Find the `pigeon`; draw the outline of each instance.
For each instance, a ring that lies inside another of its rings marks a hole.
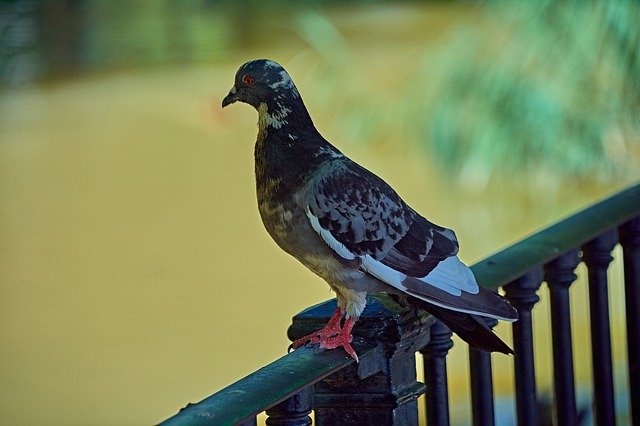
[[[309,344],[325,349],[342,348],[357,361],[357,354],[351,345],[353,327],[366,306],[366,294],[385,292],[393,296],[399,303],[428,311],[474,348],[485,351],[513,354],[512,350],[484,323],[482,316],[510,322],[517,320],[518,314],[505,298],[479,285],[472,272],[457,256],[459,245],[454,231],[430,222],[405,203],[392,187],[379,177],[350,159],[323,137],[316,128],[295,84],[286,70],[274,60],[260,59],[244,63],[236,73],[234,85],[222,102],[222,108],[237,101],[252,105],[258,111],[257,138],[254,149],[256,187],[258,208],[264,226],[277,245],[327,282],[337,297],[337,308],[325,327],[292,343],[293,350]]]

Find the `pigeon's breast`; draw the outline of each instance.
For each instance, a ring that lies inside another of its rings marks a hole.
[[[287,205],[280,203],[273,203],[265,200],[259,201],[258,207],[263,224],[270,235],[279,246],[284,250],[291,253],[293,248],[296,244],[295,237],[294,223],[298,221],[299,215],[295,206]]]
[[[258,190],[258,207],[263,224],[270,235],[280,248],[298,260],[305,266],[333,286],[353,289],[359,291],[369,291],[373,292],[386,291],[386,286],[376,279],[356,269],[343,265],[335,256],[332,250],[321,239],[313,228],[306,212],[306,195],[309,189],[310,182],[291,192],[289,196],[277,201],[269,195],[271,191],[278,190],[276,181],[264,181],[259,181]]]
[[[285,251],[293,256],[297,257],[302,253],[307,253],[313,250],[315,239],[315,234],[310,225],[300,202],[299,201],[300,197],[294,194],[281,200],[275,199],[269,196],[270,192],[276,189],[278,182],[272,182],[267,184],[267,188],[262,188],[258,187],[258,207],[261,218],[266,229],[275,242]]]

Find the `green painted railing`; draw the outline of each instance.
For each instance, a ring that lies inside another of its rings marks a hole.
[[[316,423],[321,425],[338,424],[350,425],[369,424],[418,425],[416,398],[426,390],[416,379],[414,355],[417,350],[424,354],[427,395],[427,419],[429,424],[449,424],[446,372],[446,355],[452,344],[449,330],[429,315],[401,307],[386,295],[369,296],[369,302],[354,332],[354,346],[361,357],[358,364],[339,350],[316,353],[312,348],[301,348],[279,359],[198,403],[188,405],[162,425],[208,425],[255,424],[257,414],[266,410],[270,425],[303,425],[312,423],[309,414],[314,409]],[[586,262],[589,272],[590,306],[594,364],[594,405],[597,424],[610,424],[615,420],[606,273],[614,246],[620,242],[624,255],[631,416],[635,422],[640,422],[640,185],[636,185],[577,213],[514,244],[472,266],[472,270],[481,284],[492,289],[503,288],[512,304],[519,310],[520,319],[513,327],[517,420],[520,425],[536,425],[539,412],[536,396],[531,309],[540,300],[536,293],[544,279],[549,287],[552,319],[554,359],[554,386],[556,405],[563,408],[555,411],[557,424],[576,424],[578,417],[575,398],[568,289],[575,279],[574,270],[580,261]],[[470,350],[471,397],[474,424],[494,424],[491,354]],[[290,339],[299,337],[323,326],[336,306],[333,300],[308,309],[296,316],[289,330]]]

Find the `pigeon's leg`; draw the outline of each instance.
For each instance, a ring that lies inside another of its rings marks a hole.
[[[330,336],[327,338],[320,341],[320,347],[324,349],[334,349],[340,347],[342,347],[347,353],[350,356],[358,362],[359,360],[355,350],[352,348],[351,343],[353,339],[352,330],[357,319],[350,317],[345,320],[344,325],[338,335]]]
[[[339,335],[342,331],[341,322],[345,312],[342,308],[337,308],[336,310],[325,326],[325,327],[308,335],[294,341],[289,347],[289,349],[296,349],[308,343],[313,344],[317,344],[330,337]]]
[[[357,319],[352,317],[346,319],[344,324],[341,328],[341,321],[345,311],[338,307],[324,328],[294,341],[289,347],[289,349],[296,349],[307,344],[318,344],[321,349],[333,349],[341,347],[353,358],[358,361],[357,354],[350,344],[353,338],[351,333]]]

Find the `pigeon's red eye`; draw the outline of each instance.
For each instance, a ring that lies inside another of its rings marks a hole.
[[[244,75],[242,78],[243,83],[247,85],[248,86],[252,86],[254,83],[254,77],[250,75]]]

